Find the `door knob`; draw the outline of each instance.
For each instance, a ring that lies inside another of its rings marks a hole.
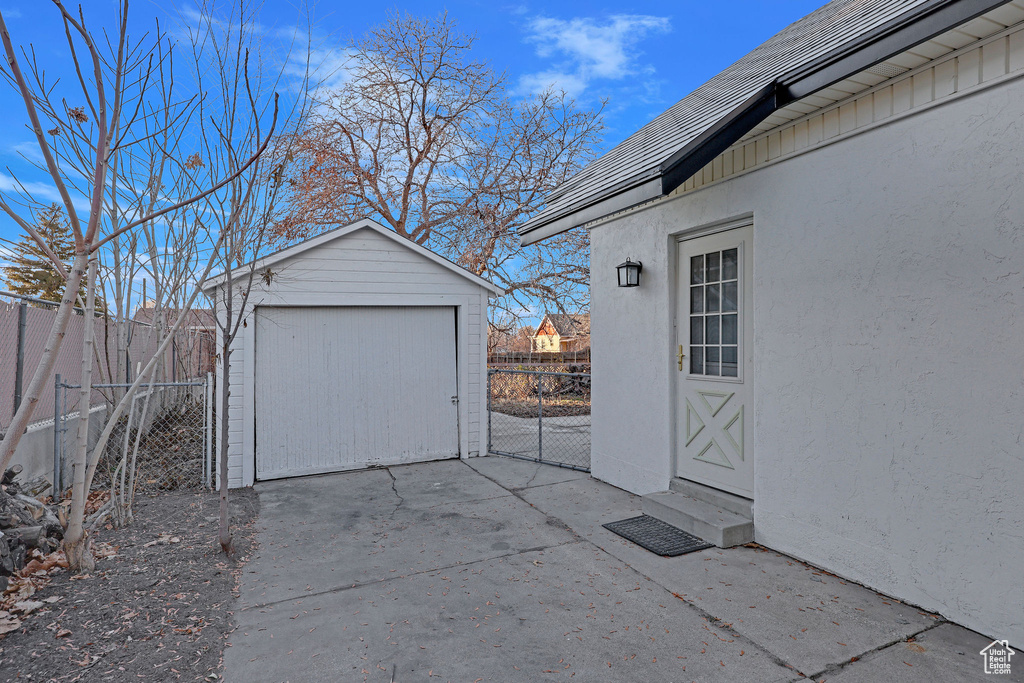
[[[683,371],[683,360],[685,357],[683,350],[683,345],[680,344],[678,348],[677,358],[678,360],[678,367],[679,371]]]

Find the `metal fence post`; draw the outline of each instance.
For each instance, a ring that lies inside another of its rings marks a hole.
[[[543,374],[538,373],[537,377],[538,379],[538,460],[543,462]]]
[[[19,305],[18,329],[17,338],[17,355],[14,394],[14,413],[17,413],[22,399],[23,388],[27,319],[27,304],[23,299]]]
[[[61,425],[61,399],[62,395],[61,386],[62,386],[60,373],[55,375],[54,398],[54,427],[53,462],[54,468],[52,488],[54,501],[59,501],[62,489],[61,482]]]
[[[214,393],[213,372],[207,372],[206,399],[206,450],[205,454],[206,468],[206,476],[205,483],[207,487],[212,487],[213,459],[213,415]]]
[[[487,452],[491,452],[493,443],[491,429],[492,431],[492,379],[494,374],[492,370],[488,370],[487,379],[487,407],[488,429]]]

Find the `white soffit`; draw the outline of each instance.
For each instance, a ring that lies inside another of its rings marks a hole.
[[[855,75],[777,110],[740,139],[736,144],[741,144],[796,119],[847,99],[876,85],[960,49],[982,40],[1018,23],[1024,22],[1024,0],[1020,0],[1001,6],[975,19]]]

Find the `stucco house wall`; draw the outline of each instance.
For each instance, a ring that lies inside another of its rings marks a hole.
[[[1024,583],[1019,578],[1024,549],[1024,174],[1024,79],[1014,78],[883,123],[596,225],[591,231],[592,255],[593,412],[592,463],[594,476],[638,494],[665,490],[672,475],[676,415],[672,387],[676,380],[674,320],[676,240],[688,231],[752,216],[754,240],[754,418],[747,429],[755,460],[755,540],[926,608],[992,636],[1024,644]],[[642,287],[616,288],[615,265],[628,254],[644,261]]]

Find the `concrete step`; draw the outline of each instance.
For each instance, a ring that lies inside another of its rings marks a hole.
[[[753,501],[742,497],[700,484],[674,477],[670,482],[670,490],[707,502],[726,511],[735,513],[749,519],[753,520],[752,509]]]
[[[690,533],[721,548],[726,548],[754,541],[754,531],[752,519],[724,510],[710,503],[672,491],[647,494],[642,497],[642,512]]]

